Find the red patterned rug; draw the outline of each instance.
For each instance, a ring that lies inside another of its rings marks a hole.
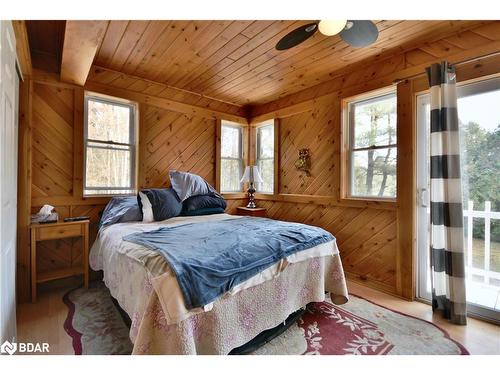
[[[448,333],[430,322],[391,310],[359,297],[351,295],[348,304],[337,306],[328,301],[312,304],[301,318],[285,332],[252,353],[258,355],[300,354],[335,355],[440,354],[444,355],[459,354],[470,354],[461,344],[451,339]],[[69,292],[62,298],[70,310],[64,326],[66,332],[72,337],[75,354],[130,354],[132,346],[128,338],[128,329],[112,300],[106,287],[101,283],[89,289],[77,289]]]

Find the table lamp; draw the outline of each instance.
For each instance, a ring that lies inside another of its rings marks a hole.
[[[243,176],[240,182],[243,183],[249,182],[249,190],[248,188],[249,201],[246,207],[249,208],[256,208],[255,197],[255,193],[256,191],[254,187],[254,182],[262,183],[263,180],[260,174],[257,166],[246,166]]]

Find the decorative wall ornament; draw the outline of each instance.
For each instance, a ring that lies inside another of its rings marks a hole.
[[[303,149],[299,149],[299,157],[295,162],[295,167],[297,170],[305,172],[306,176],[311,176],[310,169],[311,169],[310,152],[309,148],[301,148]]]

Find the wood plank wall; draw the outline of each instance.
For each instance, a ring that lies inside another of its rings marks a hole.
[[[57,198],[58,204],[54,207],[62,218],[83,214],[91,216],[91,234],[95,235],[98,212],[102,209],[102,205],[87,205],[83,207],[77,204],[81,197],[80,190],[76,185],[81,183],[79,167],[75,163],[81,148],[75,146],[82,141],[76,134],[81,127],[77,123],[77,112],[81,113],[83,104],[78,102],[81,97],[81,89],[65,87],[60,87],[34,82],[33,86],[32,103],[32,170],[31,193],[32,200],[31,209],[32,213],[37,212],[45,202],[50,202],[50,198]],[[81,264],[81,239],[67,239],[55,241],[47,241],[41,242],[37,256],[38,269],[42,272],[52,269],[63,267],[68,264]]]
[[[20,128],[19,153],[21,162],[19,172],[19,201],[27,203],[19,205],[18,246],[18,301],[26,301],[30,292],[29,225],[29,215],[38,211],[43,204],[52,204],[61,217],[88,215],[91,219],[91,238],[95,238],[99,213],[108,201],[102,198],[82,199],[83,114],[83,88],[59,83],[55,81],[49,83],[28,77],[21,85],[21,97],[26,97],[20,104],[21,121]],[[72,264],[81,264],[81,239],[66,239],[40,242],[37,256],[38,268],[41,272]]]
[[[335,113],[340,107],[326,104],[326,105],[317,106],[306,112],[280,120],[280,161],[279,192],[285,194],[334,195],[335,187],[335,178],[334,171],[336,166],[335,155],[335,149],[340,139],[340,128],[334,126],[333,121]],[[311,176],[309,177],[304,173],[296,173],[294,164],[298,156],[298,148],[309,148],[311,155]]]
[[[172,169],[186,171],[191,171],[201,176],[214,187],[215,185],[215,142],[216,124],[215,120],[181,114],[152,106],[145,105],[140,107],[142,123],[145,127],[143,135],[145,151],[144,158],[140,162],[140,169],[143,169],[143,175],[140,182],[140,187],[148,187],[169,186],[168,171]]]

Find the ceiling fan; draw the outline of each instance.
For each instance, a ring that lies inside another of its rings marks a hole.
[[[298,45],[308,39],[318,31],[325,36],[332,36],[338,34],[345,42],[354,47],[365,47],[375,42],[378,37],[378,30],[376,26],[372,21],[366,20],[322,20],[318,22],[313,22],[302,26],[292,31],[283,37],[276,45],[276,50],[286,50]]]

